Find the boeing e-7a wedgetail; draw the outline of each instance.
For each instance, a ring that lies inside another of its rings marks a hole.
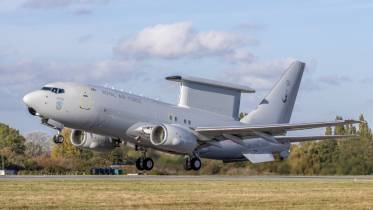
[[[72,128],[71,143],[75,146],[81,148],[87,148],[100,151],[110,151],[124,142],[132,144],[142,155],[136,160],[136,165],[139,170],[151,170],[154,165],[153,160],[146,155],[149,148],[161,151],[185,156],[184,169],[189,170],[198,170],[202,167],[200,158],[215,159],[230,162],[248,160],[254,163],[261,163],[275,160],[274,154],[278,154],[282,158],[286,158],[289,154],[290,143],[314,140],[335,139],[347,137],[338,135],[330,136],[285,136],[288,131],[299,130],[358,123],[358,121],[350,120],[310,123],[289,123],[304,70],[305,64],[296,60],[283,75],[270,92],[260,103],[257,108],[240,120],[239,111],[241,93],[255,93],[254,89],[244,86],[193,77],[173,76],[165,78],[171,81],[181,83],[179,104],[174,105],[116,90],[99,86],[62,82],[47,84],[39,90],[31,92],[24,96],[23,100],[31,114],[41,118],[42,123],[57,130],[58,134],[54,136],[55,143],[62,143],[64,139],[60,132],[64,127]]]

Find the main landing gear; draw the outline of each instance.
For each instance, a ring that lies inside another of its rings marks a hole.
[[[197,171],[201,168],[202,164],[200,158],[199,158],[196,156],[186,156],[184,160],[184,169],[188,171],[189,170],[193,170]]]
[[[140,150],[142,154],[142,156],[137,159],[136,162],[136,168],[141,171],[145,170],[150,171],[154,166],[154,162],[151,158],[147,157],[146,156],[146,149],[142,148],[140,148],[136,147],[136,150]]]
[[[150,158],[147,158],[141,157],[136,160],[136,167],[137,169],[143,171],[141,170],[145,170],[149,171],[152,170],[152,169],[154,165],[154,161]]]

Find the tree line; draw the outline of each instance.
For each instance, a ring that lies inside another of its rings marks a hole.
[[[211,160],[203,160],[203,168],[198,172],[191,171],[185,172],[182,167],[183,157],[181,156],[167,154],[150,150],[149,155],[155,160],[155,168],[149,173],[156,174],[202,174],[259,175],[263,174],[320,175],[360,175],[373,174],[373,143],[372,132],[367,123],[363,123],[356,127],[352,125],[338,126],[334,128],[328,127],[324,130],[326,135],[356,135],[356,137],[352,137],[341,140],[332,140],[316,141],[292,144],[289,157],[283,161],[278,158],[273,162],[255,165],[250,163],[249,161],[223,164],[221,161]],[[109,153],[100,153],[85,149],[76,148],[69,142],[70,134],[70,129],[64,129],[62,133],[66,140],[62,144],[54,145],[51,151],[45,151],[41,146],[34,142],[26,142],[25,138],[16,130],[4,124],[0,124],[0,154],[4,161],[5,168],[18,170],[22,174],[88,174],[91,168],[96,167],[106,167],[114,163],[126,163],[125,170],[131,173],[136,172],[136,168],[132,165],[139,155],[134,149],[127,146],[122,146],[113,150]],[[364,117],[362,114],[359,119],[364,122]],[[341,120],[341,117],[337,117],[336,120]]]

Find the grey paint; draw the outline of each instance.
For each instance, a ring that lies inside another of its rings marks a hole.
[[[179,106],[196,108],[220,114],[229,116],[235,119],[239,118],[238,117],[240,102],[241,92],[237,90],[203,84],[186,81],[182,81],[181,86]]]
[[[131,143],[146,147],[155,147],[145,138],[140,140],[133,137],[137,129],[162,124],[177,124],[191,131],[195,128],[201,127],[222,126],[241,127],[249,124],[258,123],[263,124],[276,122],[278,123],[289,122],[305,64],[299,62],[295,62],[265,99],[266,104],[262,104],[241,122],[231,116],[222,114],[219,110],[208,108],[221,108],[210,104],[222,103],[224,107],[236,107],[239,102],[238,91],[231,88],[217,86],[213,87],[200,82],[188,86],[188,96],[194,100],[204,96],[213,101],[205,100],[200,104],[196,101],[191,102],[189,97],[186,103],[194,106],[178,106],[139,96],[128,93],[97,86],[72,83],[52,83],[45,86],[65,89],[65,94],[56,94],[49,91],[40,90],[29,93],[23,99],[27,106],[34,108],[42,117],[52,119],[61,123],[66,127],[94,133],[105,136],[123,139]],[[271,142],[261,138],[251,136],[244,139],[242,144],[238,144],[233,141],[224,138],[210,143],[195,133],[202,142],[196,151],[201,157],[228,161],[233,160],[241,160],[245,158],[242,154],[258,154],[287,153],[290,147],[289,143],[279,143]],[[219,101],[219,97],[223,97],[229,102]],[[237,115],[236,110],[231,115]],[[281,100],[286,96],[286,100]]]
[[[289,123],[299,88],[303,73],[304,72],[305,64],[301,62],[294,62],[288,69],[270,92],[262,101],[259,105],[257,109],[250,113],[243,119],[240,121],[249,124],[270,124],[285,123]]]
[[[228,82],[217,81],[201,78],[189,76],[169,76],[171,77],[166,77],[167,80],[178,82],[188,82],[201,84],[203,85],[217,87],[226,89],[230,89],[238,91],[244,93],[255,93],[255,90],[247,86],[240,85],[236,84],[226,83]]]
[[[249,87],[240,85],[232,84],[224,82],[220,82],[196,77],[186,76],[171,76],[166,78],[168,80],[178,82],[180,83],[179,106],[186,107],[190,107],[221,114],[229,116],[235,119],[238,119],[239,109],[240,103],[241,93],[253,93],[256,91]]]

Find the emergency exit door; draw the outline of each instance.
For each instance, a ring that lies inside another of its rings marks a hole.
[[[89,110],[91,109],[93,104],[92,97],[90,90],[86,88],[83,88],[81,91],[81,97],[80,104],[80,108],[85,110]]]

